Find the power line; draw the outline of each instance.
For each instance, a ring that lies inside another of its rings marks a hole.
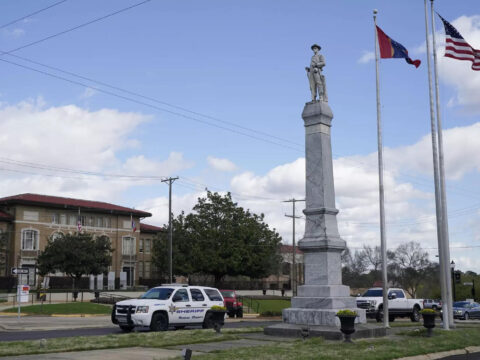
[[[3,54],[7,54],[13,52],[35,45],[45,41],[62,35],[76,30],[92,24],[108,18],[142,5],[151,1],[152,0],[145,0],[140,2],[133,5],[129,6],[108,14],[81,24],[65,30],[57,33],[38,40],[32,42],[21,46],[11,50]]]
[[[69,0],[61,0],[63,1],[59,1],[51,5],[24,16],[15,20],[11,21],[10,22],[0,26],[0,29],[2,29],[30,17],[34,15],[36,15],[42,12],[68,1]]]
[[[184,118],[209,125],[215,127],[237,134],[241,135],[261,141],[267,142],[281,147],[288,148],[298,151],[301,151],[296,148],[265,139],[220,125],[214,124],[208,121],[196,118],[195,117],[183,114],[166,109],[141,101],[96,87],[92,86],[54,74],[14,62],[4,59],[0,59],[0,61],[36,72],[77,85],[90,88],[109,95],[154,109],[160,111],[165,112]]]

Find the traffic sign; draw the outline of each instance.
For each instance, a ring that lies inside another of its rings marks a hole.
[[[464,282],[463,285],[466,286],[473,286],[473,282]]]
[[[11,268],[11,274],[14,275],[27,274],[29,273],[29,269],[27,268]]]

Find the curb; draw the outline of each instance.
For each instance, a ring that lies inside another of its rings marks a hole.
[[[394,360],[433,360],[442,359],[446,357],[458,355],[462,355],[475,353],[479,353],[480,351],[480,346],[471,346],[463,349],[454,350],[442,352],[433,353],[422,355],[420,355],[409,357],[398,358]]]

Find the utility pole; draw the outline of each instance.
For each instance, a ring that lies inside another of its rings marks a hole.
[[[296,254],[295,231],[295,220],[301,216],[295,216],[295,203],[298,202],[304,202],[305,200],[306,199],[297,200],[299,199],[292,198],[292,199],[282,202],[292,203],[292,215],[289,215],[285,214],[286,217],[292,218],[293,222],[292,242],[293,246],[292,253],[292,277],[291,282],[292,292],[293,296],[296,296],[297,291],[296,286],[296,281],[297,277],[296,272]]]
[[[161,182],[168,183],[169,187],[169,277],[170,283],[173,283],[173,268],[172,263],[173,265],[172,258],[173,260],[172,253],[172,239],[173,235],[172,222],[172,212],[171,208],[172,202],[172,185],[174,181],[178,179],[178,177],[173,178],[169,176],[169,178],[162,180],[161,181]]]

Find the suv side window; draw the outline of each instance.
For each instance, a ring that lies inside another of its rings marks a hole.
[[[205,293],[206,293],[210,300],[211,301],[223,301],[223,299],[219,292],[217,290],[213,289],[204,289]]]
[[[193,301],[204,301],[205,299],[202,293],[199,289],[190,289],[191,296]]]
[[[174,302],[188,302],[189,300],[188,293],[186,289],[180,289],[174,294],[173,299]]]

